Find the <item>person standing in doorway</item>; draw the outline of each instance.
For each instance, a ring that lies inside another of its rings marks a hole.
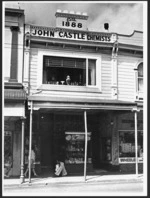
[[[67,175],[67,172],[65,166],[65,146],[63,145],[60,149],[57,159],[57,162],[55,171],[55,175],[58,176],[62,176],[60,175],[65,176]]]
[[[32,145],[31,156],[31,169],[33,172],[34,176],[38,176],[37,175],[35,171],[35,153],[34,148]],[[29,170],[29,156],[28,158],[28,166],[26,170],[24,176],[25,174],[25,178]]]

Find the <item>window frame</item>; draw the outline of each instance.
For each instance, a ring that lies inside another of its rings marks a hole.
[[[48,51],[41,51],[41,49],[38,53],[38,73],[37,86],[41,88],[42,89],[50,89],[55,90],[53,89],[62,90],[70,90],[70,86],[72,90],[70,91],[88,91],[92,90],[94,93],[93,89],[94,90],[96,91],[94,92],[101,91],[101,56],[99,55],[96,56],[87,54],[77,54],[65,52]],[[44,56],[49,56],[62,57],[75,58],[79,58],[86,59],[86,86],[73,86],[59,85],[47,84],[43,84],[43,64]],[[88,59],[91,59],[96,60],[96,85],[88,85]]]
[[[134,68],[135,72],[135,99],[138,100],[143,100],[143,95],[144,91],[139,91],[139,87],[138,89],[139,85],[139,83],[138,79],[139,81],[138,70],[139,72],[138,68],[141,63],[143,64],[143,61],[139,61],[136,65],[135,70]],[[143,84],[144,82],[144,78],[142,78],[143,80]],[[144,74],[144,71],[143,72]]]
[[[137,69],[137,80],[138,88],[137,89],[138,93],[143,93],[143,91],[139,91],[139,79],[142,79],[143,81],[143,76],[139,76],[139,67],[141,64],[142,63],[142,70],[143,68],[143,63],[142,62],[140,63],[138,64]]]
[[[133,156],[134,157],[124,156],[125,157],[120,156],[120,133],[129,133],[127,132],[133,133],[133,138],[135,138],[135,131],[133,130],[118,130],[118,139],[119,145],[118,143],[119,149],[118,147],[119,152],[118,156],[119,160],[119,164],[124,163],[135,163],[135,158],[137,157]],[[143,163],[143,157],[139,156],[138,157],[138,163]],[[143,141],[142,146],[138,144],[138,146],[141,146],[143,150],[144,144],[144,138],[143,136]],[[142,133],[142,137],[143,135],[143,130],[139,130],[136,132],[141,133]],[[133,153],[135,153],[134,151]],[[134,140],[135,142],[135,139]],[[143,152],[144,154],[144,151]]]

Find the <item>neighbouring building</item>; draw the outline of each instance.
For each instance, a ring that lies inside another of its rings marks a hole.
[[[23,55],[24,43],[24,10],[18,9],[5,8],[4,15],[4,27],[3,31],[4,35],[3,68],[4,92],[4,109],[3,107],[4,125],[3,139],[4,145],[4,173],[6,172],[6,168],[9,164],[10,160],[12,162],[11,169],[8,175],[16,176],[20,175],[21,157],[21,148],[22,144],[21,143],[22,133],[24,129],[25,109],[26,93],[24,90],[22,82],[23,68],[23,59],[24,53]]]

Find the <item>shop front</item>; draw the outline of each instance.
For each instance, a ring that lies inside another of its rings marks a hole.
[[[135,172],[135,165],[136,161],[135,156],[135,126],[134,117],[131,115],[127,113],[119,116],[118,134],[119,142],[119,161],[120,171],[123,172]],[[138,119],[137,117],[138,122],[137,127],[137,144],[138,142],[137,151],[138,171],[139,173],[143,173],[143,160],[144,162],[143,155],[143,135],[144,137],[143,130],[143,111],[142,111],[138,113]]]
[[[25,112],[25,107],[26,93],[21,89],[5,89],[4,94],[5,99],[4,106],[4,132],[3,136],[4,150],[4,175],[7,177],[12,176],[16,176],[20,175],[20,164],[22,163],[21,158],[22,143],[22,139],[24,135]]]
[[[96,173],[97,170],[114,171],[123,171],[120,161],[120,130],[119,126],[122,126],[119,119],[123,115],[129,114],[134,123],[134,114],[132,110],[136,103],[126,103],[118,104],[118,102],[107,101],[95,104],[91,103],[78,104],[72,101],[74,103],[62,103],[61,98],[59,103],[54,103],[50,101],[40,101],[41,96],[30,96],[29,106],[30,112],[32,107],[32,132],[32,143],[36,149],[36,168],[39,174],[53,175],[59,150],[61,145],[65,145],[66,157],[65,163],[68,175],[84,175],[85,163],[85,155],[86,157],[86,174]],[[85,126],[85,113],[86,111],[87,125],[87,151],[85,145],[86,141],[85,139],[86,135]],[[28,139],[26,147],[28,150],[30,139],[30,134],[26,134],[26,139]],[[135,133],[133,129],[133,145],[135,145]],[[135,158],[135,149],[132,154]],[[135,172],[135,170],[131,170],[131,172]],[[127,163],[127,170],[129,167]]]

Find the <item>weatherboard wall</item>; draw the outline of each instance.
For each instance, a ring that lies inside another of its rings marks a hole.
[[[139,61],[142,61],[142,59],[134,58],[136,57],[119,56],[118,59],[118,98],[119,100],[134,101],[135,99],[136,89],[136,85],[135,70]]]
[[[118,94],[118,100],[130,101],[134,101],[135,100],[136,82],[135,75],[135,71],[134,69],[136,68],[139,61],[143,60],[135,57],[123,56],[121,56],[121,55],[117,57],[117,72]],[[97,54],[96,55],[97,56],[101,57],[101,65],[99,65],[99,66],[101,70],[99,76],[101,83],[101,90],[100,92],[95,94],[90,92],[86,93],[86,95],[80,92],[81,93],[73,93],[73,92],[70,94],[77,96],[95,97],[101,99],[111,99],[112,97],[111,89],[112,83],[112,70],[111,59],[112,61],[111,55]],[[38,64],[39,56],[39,52],[44,49],[36,48],[31,48],[30,51],[30,89],[31,93],[36,92],[40,85],[39,84],[39,68]],[[49,49],[44,51],[46,52],[59,53],[59,50]],[[90,54],[90,56],[95,56],[96,53],[88,53],[87,57]],[[58,91],[53,90],[53,94],[59,94]],[[68,53],[73,54],[73,52],[65,51],[63,48],[64,52],[64,53]],[[49,93],[52,93],[50,87],[52,85],[49,85]],[[85,56],[85,52],[80,52],[80,56],[83,53]],[[63,93],[67,95],[71,93],[69,93],[65,92]],[[41,70],[40,75],[42,75],[42,71]],[[78,54],[78,51],[74,53]]]

